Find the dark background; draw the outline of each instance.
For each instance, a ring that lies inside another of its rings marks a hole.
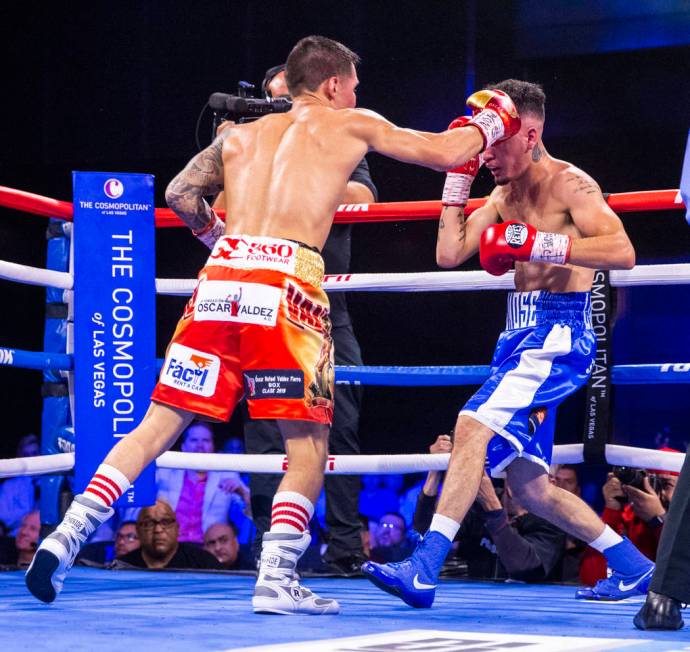
[[[234,92],[239,79],[259,83],[266,68],[283,61],[292,45],[301,37],[315,32],[341,40],[361,55],[359,105],[376,110],[403,126],[440,131],[463,110],[466,94],[488,82],[515,77],[543,83],[547,96],[546,146],[551,155],[569,160],[594,176],[606,192],[677,188],[690,118],[690,8],[688,2],[588,2],[479,1],[418,3],[387,0],[341,3],[291,0],[280,2],[83,2],[22,5],[22,15],[4,23],[0,34],[3,74],[1,184],[69,201],[72,169],[155,173],[157,206],[162,206],[164,186],[195,152],[194,131],[196,119],[211,91]],[[504,295],[496,292],[415,294],[381,293],[350,294],[351,312],[366,364],[487,364],[504,318]],[[364,452],[423,452],[437,433],[447,430],[473,388],[366,389],[361,431]],[[682,361],[689,360],[690,291],[684,286],[618,291],[619,312],[614,349],[616,363]],[[614,441],[654,447],[659,433],[678,448],[687,440],[688,394],[687,385],[617,388]],[[356,226],[353,238],[353,273],[434,271],[435,221]],[[639,264],[690,261],[690,230],[681,211],[624,215],[623,220],[637,250]],[[40,429],[40,373],[1,367],[0,376],[4,414],[0,456],[12,456],[19,436]],[[42,349],[44,290],[3,281],[4,310],[1,318],[0,345],[32,350]],[[439,198],[444,175],[370,155],[369,162],[383,202]],[[40,266],[45,265],[45,220],[0,208],[0,259]],[[205,259],[206,249],[180,228],[157,232],[157,277],[192,278]],[[579,441],[582,429],[582,395],[571,398],[559,412],[558,443]],[[184,300],[166,297],[158,298],[159,356],[171,334]],[[493,185],[484,171],[475,184],[473,196],[487,195]],[[211,118],[205,113],[201,133],[207,143]],[[462,269],[478,269],[476,258]],[[220,433],[237,431],[234,422]]]

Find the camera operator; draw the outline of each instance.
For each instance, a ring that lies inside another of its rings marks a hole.
[[[326,507],[326,524],[329,535],[328,546],[323,559],[330,570],[345,576],[360,575],[360,566],[365,561],[360,532],[359,506],[360,476],[327,475],[325,479]],[[360,454],[360,445],[358,431],[361,391],[360,386],[336,384],[335,389],[335,412],[329,438],[329,453],[334,454]],[[336,365],[363,365],[360,348],[354,334],[344,292],[329,293],[330,308]],[[273,497],[279,484],[281,475],[255,474],[250,476],[251,501],[253,518],[257,531],[253,547],[256,557],[260,554],[263,533],[270,528]],[[251,420],[243,409],[246,446],[246,452],[252,454],[269,454],[284,453],[284,444],[276,423],[270,420]],[[334,224],[322,251],[326,274],[341,274],[349,272],[351,253],[351,224]],[[362,159],[349,180],[341,203],[371,203],[377,201],[377,190],[371,178],[366,159]],[[268,69],[262,84],[262,90],[268,98],[289,98],[289,93],[285,79],[285,64]]]
[[[650,469],[646,471],[614,466],[614,472],[609,473],[606,482],[601,489],[606,504],[601,516],[603,521],[619,534],[627,536],[638,549],[650,559],[655,560],[660,537],[666,515],[675,490],[678,473]],[[598,580],[606,577],[606,559],[599,553],[588,547],[584,555],[580,569],[581,582],[592,586]],[[665,452],[673,449],[664,448]]]

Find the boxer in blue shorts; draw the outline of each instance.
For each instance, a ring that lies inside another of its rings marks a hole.
[[[528,511],[547,520],[577,539],[583,540],[606,556],[613,574],[593,587],[577,590],[576,598],[615,600],[646,592],[655,565],[604,523],[580,498],[549,483],[548,473],[553,444],[553,427],[540,421],[587,381],[595,360],[596,340],[592,329],[590,292],[595,269],[632,269],[636,254],[620,221],[607,204],[598,185],[590,176],[569,163],[550,157],[542,142],[545,96],[540,85],[510,79],[489,88],[506,92],[514,101],[522,119],[521,129],[513,139],[488,147],[481,155],[448,173],[444,187],[436,259],[441,267],[456,267],[479,251],[481,266],[492,275],[503,275],[515,264],[515,292],[509,294],[506,330],[500,335],[488,379],[460,411],[455,429],[455,442],[441,496],[430,527],[410,558],[395,564],[364,563],[362,570],[373,583],[414,607],[432,606],[439,572],[463,518],[476,497],[487,456],[492,473],[504,471],[513,494]],[[486,204],[465,220],[464,210],[472,181],[484,163],[497,183]],[[452,122],[450,128],[464,126],[467,117]]]

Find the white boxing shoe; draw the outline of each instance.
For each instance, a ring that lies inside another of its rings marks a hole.
[[[309,545],[311,538],[310,533],[272,533],[268,532],[263,535],[262,553],[259,573],[252,600],[254,613],[293,615],[291,614],[308,614],[315,615],[339,613],[339,603],[335,600],[322,598],[299,584],[295,571],[297,562]]]
[[[47,603],[53,602],[62,589],[65,578],[84,542],[99,526],[113,515],[114,510],[103,506],[81,494],[76,496],[56,530],[42,541],[25,575],[25,581],[28,589],[38,599]]]

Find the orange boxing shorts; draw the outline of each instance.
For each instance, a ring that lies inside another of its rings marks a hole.
[[[154,401],[190,411],[214,420],[227,420],[244,394],[252,418],[303,420],[331,424],[333,412],[334,368],[328,297],[321,288],[324,270],[323,260],[317,251],[295,241],[265,237],[227,235],[219,239],[198,278],[198,283],[169,344],[159,379],[152,396]]]

